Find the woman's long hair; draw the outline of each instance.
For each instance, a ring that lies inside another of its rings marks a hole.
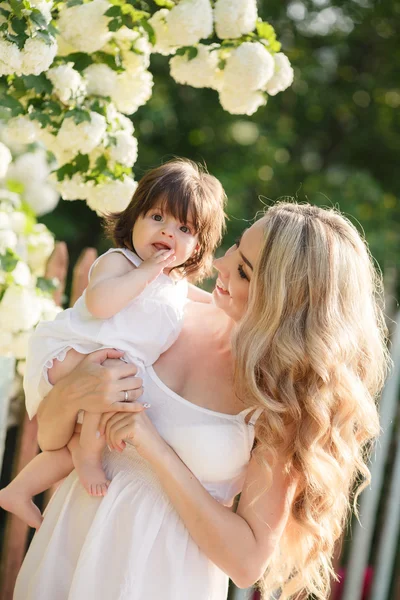
[[[380,275],[375,269],[367,246],[353,225],[334,209],[323,209],[307,204],[281,202],[268,209],[263,218],[265,241],[250,287],[249,307],[236,332],[234,343],[236,362],[235,384],[239,395],[249,406],[260,406],[266,409],[257,424],[255,453],[266,466],[267,485],[271,485],[274,459],[283,457],[287,472],[297,478],[298,484],[288,523],[280,542],[260,583],[264,598],[274,591],[281,590],[280,599],[305,598],[309,593],[320,599],[327,599],[333,572],[331,558],[350,511],[351,498],[356,508],[357,496],[371,481],[367,461],[373,439],[379,434],[379,420],[375,401],[383,385],[389,362],[385,340],[386,330],[380,303],[382,284]]]

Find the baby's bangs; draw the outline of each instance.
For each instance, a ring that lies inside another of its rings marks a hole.
[[[201,198],[194,194],[192,188],[184,189],[180,186],[175,187],[179,189],[170,189],[164,192],[162,196],[155,199],[152,206],[159,204],[163,211],[171,215],[185,225],[190,221],[197,233],[203,230],[205,219],[203,214]]]

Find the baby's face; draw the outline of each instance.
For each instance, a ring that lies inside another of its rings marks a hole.
[[[191,257],[198,247],[198,236],[188,214],[188,223],[183,223],[178,220],[172,215],[164,210],[161,204],[159,206],[155,205],[150,211],[136,221],[132,233],[132,242],[136,252],[142,260],[146,260],[160,250],[166,249],[170,249],[174,250],[176,258],[172,266],[177,266],[183,264]]]

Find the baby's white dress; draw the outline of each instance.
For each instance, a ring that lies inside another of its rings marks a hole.
[[[152,468],[137,452],[133,446],[129,446],[121,453],[104,451],[104,468],[111,483],[104,499],[89,496],[73,471],[58,489],[46,510],[43,524],[34,537],[18,577],[13,600],[227,600],[228,578],[199,548],[169,500]],[[260,412],[255,410],[247,423],[246,417],[252,409],[246,409],[237,415],[227,415],[194,405],[168,388],[160,379],[151,366],[144,370],[144,393],[140,401],[151,403],[147,414],[159,432],[213,497],[226,506],[231,506],[234,498],[242,489],[254,439],[254,424]]]
[[[36,414],[39,403],[51,388],[47,378],[47,370],[52,366],[54,359],[63,360],[71,347],[84,355],[103,348],[113,348],[124,351],[124,358],[129,362],[133,362],[140,367],[153,364],[161,354],[167,350],[178,337],[181,327],[188,289],[186,280],[174,281],[165,274],[161,274],[156,280],[146,287],[142,293],[114,316],[107,319],[100,319],[93,317],[86,307],[85,298],[86,292],[78,299],[74,306],[57,315],[55,321],[46,321],[39,323],[29,342],[24,380],[24,387],[27,411],[30,419]],[[93,268],[104,255],[114,252],[120,252],[137,267],[143,262],[136,254],[126,248],[112,248],[94,262],[89,273],[89,278]]]

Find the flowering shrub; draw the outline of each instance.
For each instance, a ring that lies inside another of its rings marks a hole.
[[[28,339],[32,330],[41,319],[52,320],[60,310],[51,298],[56,282],[48,280],[44,276],[46,263],[54,247],[54,238],[45,226],[37,223],[33,211],[21,200],[20,196],[4,187],[0,187],[0,356],[15,356],[19,361],[18,370],[22,373]]]
[[[10,0],[0,5],[0,74],[7,78],[7,92],[1,103],[4,107],[1,116],[7,123],[5,139],[11,143],[26,144],[41,142],[54,157],[55,167],[51,179],[64,200],[84,199],[95,212],[124,209],[136,186],[131,170],[137,158],[137,143],[131,122],[126,116],[134,114],[152,96],[153,78],[149,69],[151,52],[170,55],[170,74],[180,84],[216,89],[222,108],[233,114],[252,114],[272,96],[290,86],[293,80],[293,72],[289,60],[282,52],[273,27],[258,18],[256,0],[155,0],[155,11],[143,0],[73,0],[54,2],[50,0]]]

